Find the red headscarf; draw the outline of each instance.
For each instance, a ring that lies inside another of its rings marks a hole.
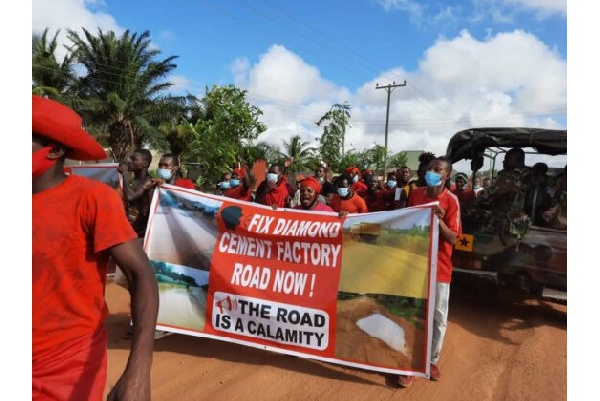
[[[360,170],[356,167],[349,167],[345,169],[344,172],[345,173],[349,175],[355,175],[360,174]]]
[[[243,179],[245,177],[245,173],[243,169],[239,168],[236,168],[232,171],[236,174],[237,174],[240,179]]]
[[[321,189],[321,185],[317,179],[311,176],[304,179],[300,182],[300,189],[308,187],[312,188],[318,194],[320,193]]]

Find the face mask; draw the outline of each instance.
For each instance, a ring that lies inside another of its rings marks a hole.
[[[231,179],[230,182],[231,188],[236,187],[240,184],[240,180],[235,179]]]
[[[54,165],[59,159],[48,159],[47,156],[55,145],[50,145],[40,149],[32,153],[32,178],[35,178],[40,175]]]
[[[349,188],[338,188],[337,191],[340,197],[346,197],[348,194]]]
[[[358,182],[359,178],[356,174],[352,179],[353,183],[354,183]]]
[[[428,187],[436,187],[440,185],[442,181],[441,178],[441,174],[437,173],[433,171],[427,171],[425,175],[425,180]]]
[[[392,188],[396,187],[397,183],[397,181],[392,180],[388,180],[387,183],[388,188]]]
[[[172,173],[171,169],[158,168],[157,172],[160,178],[167,180],[168,180],[172,177]]]
[[[223,181],[218,184],[221,189],[227,189],[231,188],[230,182],[228,181]]]
[[[324,177],[320,177],[316,179],[321,183],[323,183],[324,179]]]
[[[267,176],[267,181],[277,182],[278,180],[278,174],[272,173],[268,173]]]

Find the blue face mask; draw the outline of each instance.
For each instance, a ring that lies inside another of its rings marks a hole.
[[[358,175],[355,175],[352,179],[353,183],[354,183],[358,182],[359,178]]]
[[[393,180],[388,180],[387,183],[388,188],[391,188],[389,189],[396,187],[397,183],[397,181]]]
[[[277,182],[279,177],[278,174],[272,173],[268,173],[267,176],[267,181]]]
[[[224,181],[222,182],[221,182],[217,185],[222,189],[227,189],[231,188],[230,182],[228,181]]]
[[[236,179],[231,179],[230,182],[231,188],[236,187],[240,184],[240,180]]]
[[[168,180],[172,177],[172,173],[171,169],[169,169],[159,168],[157,171],[158,176],[163,179]]]
[[[427,171],[425,175],[425,180],[428,187],[435,187],[439,186],[442,182],[441,177],[442,175],[433,171]]]
[[[338,188],[337,191],[340,197],[346,197],[348,194],[349,188]]]

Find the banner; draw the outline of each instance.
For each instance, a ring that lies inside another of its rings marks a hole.
[[[438,230],[437,218],[430,205],[393,211],[351,215],[341,219],[336,213],[283,209],[274,210],[264,206],[164,184],[154,195],[144,247],[154,268],[159,286],[160,302],[158,320],[158,329],[196,336],[209,337],[288,354],[377,371],[428,377],[435,282]]]
[[[92,164],[85,164],[64,166],[64,170],[66,174],[72,174],[79,175],[94,179],[103,182],[116,189],[122,190],[122,178],[117,169],[119,163],[96,163]]]

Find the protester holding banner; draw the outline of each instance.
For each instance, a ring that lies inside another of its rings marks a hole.
[[[130,155],[128,164],[123,164],[119,165],[118,169],[123,178],[123,199],[129,221],[139,238],[143,238],[146,230],[150,209],[150,205],[155,184],[148,172],[152,159],[151,152],[147,149],[137,149]],[[128,172],[133,172],[135,178],[130,183]]]
[[[224,190],[223,196],[245,201],[252,201],[252,193],[251,188],[254,183],[255,179],[251,172],[246,169],[235,168],[231,174],[231,178],[229,182],[230,187]]]
[[[329,206],[319,201],[319,196],[321,189],[321,185],[318,180],[314,177],[306,177],[301,181],[299,186],[300,190],[300,204],[294,208],[296,209],[316,211],[328,211],[333,212],[334,210]]]
[[[109,399],[150,400],[150,371],[152,360],[153,336],[158,310],[158,291],[153,269],[124,212],[121,200],[114,189],[103,183],[81,176],[64,174],[65,157],[75,160],[96,160],[106,158],[106,152],[93,138],[82,129],[82,120],[73,110],[57,102],[34,95],[32,101],[32,345],[32,400],[102,400],[107,376],[107,341],[104,323],[107,313],[104,291],[108,256],[115,259],[129,279],[134,336],[127,366],[123,374],[109,394]]]
[[[189,189],[195,189],[195,186],[192,180],[181,177],[181,172],[179,158],[173,154],[168,153],[163,155],[159,161],[157,172],[159,176],[159,178],[153,180],[154,183],[159,185],[165,183]]]
[[[337,193],[331,198],[330,205],[333,210],[342,214],[355,213],[366,213],[369,211],[363,198],[358,195],[352,188],[350,185],[352,178],[346,174],[342,174],[337,180],[338,184]]]
[[[437,157],[430,161],[424,177],[427,187],[414,189],[409,196],[408,203],[409,207],[435,202],[440,202],[434,209],[439,219],[439,236],[437,260],[437,277],[433,328],[432,347],[430,365],[430,378],[434,381],[441,379],[441,374],[437,365],[445,334],[447,323],[452,267],[451,261],[453,246],[457,238],[462,235],[462,228],[459,199],[445,187],[449,180],[452,169],[452,163],[445,157]],[[413,384],[414,376],[400,376],[399,377],[399,386],[408,387]]]

